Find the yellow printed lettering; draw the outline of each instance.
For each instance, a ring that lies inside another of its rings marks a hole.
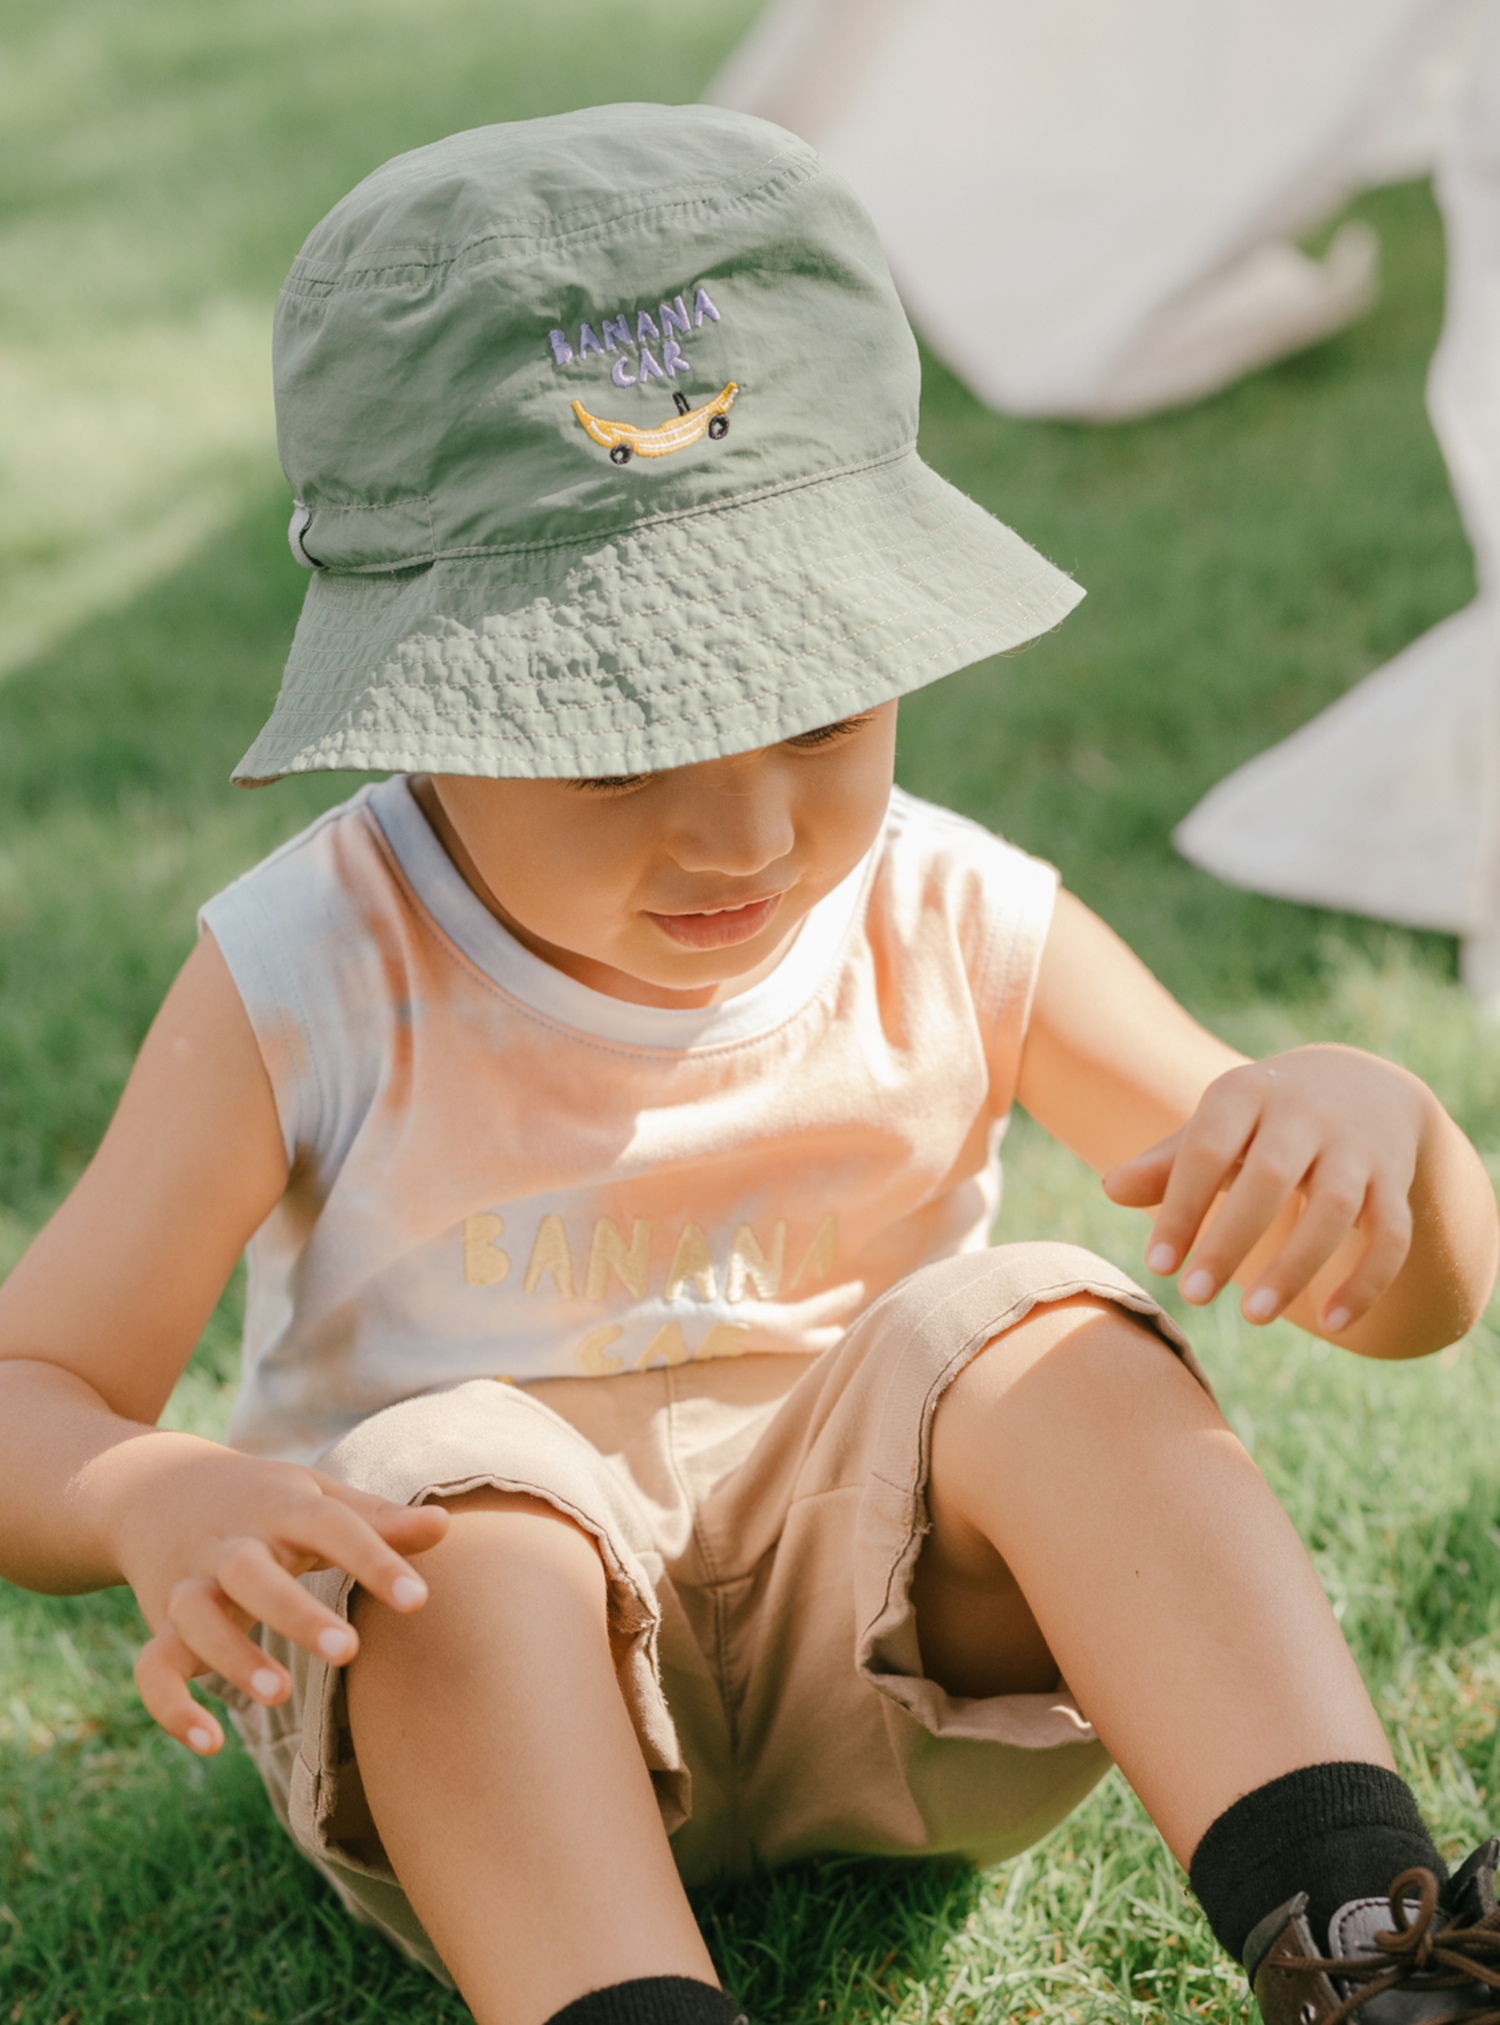
[[[497,1243],[504,1230],[503,1218],[493,1213],[480,1213],[466,1218],[462,1225],[464,1277],[467,1283],[477,1285],[494,1285],[505,1280],[510,1270],[510,1257]]]
[[[696,1223],[688,1223],[680,1234],[674,1252],[665,1288],[665,1296],[668,1301],[680,1298],[685,1283],[690,1280],[695,1284],[700,1300],[708,1301],[716,1298],[717,1280],[704,1233]]]
[[[551,1274],[558,1292],[566,1298],[572,1298],[575,1292],[572,1259],[562,1218],[553,1212],[543,1217],[534,1243],[523,1282],[525,1293],[535,1292],[543,1273]]]
[[[742,1339],[751,1332],[751,1325],[740,1323],[717,1323],[710,1328],[695,1354],[695,1361],[709,1361],[715,1359],[731,1358],[743,1355],[746,1347]]]
[[[734,1234],[727,1270],[727,1298],[732,1303],[741,1301],[748,1282],[760,1299],[773,1299],[777,1295],[784,1267],[786,1221],[780,1220],[773,1225],[770,1255],[765,1254],[750,1227],[740,1226]]]
[[[826,1279],[835,1266],[837,1251],[837,1223],[835,1214],[828,1214],[823,1220],[791,1279],[789,1291],[795,1291],[805,1278],[815,1281]]]
[[[589,1332],[579,1343],[575,1353],[575,1360],[581,1370],[591,1376],[606,1376],[620,1369],[625,1361],[622,1357],[612,1357],[605,1354],[609,1346],[624,1332],[619,1325],[606,1325]]]
[[[612,1267],[628,1291],[638,1299],[646,1295],[649,1285],[652,1226],[650,1219],[633,1219],[630,1245],[627,1251],[621,1232],[612,1219],[600,1218],[594,1224],[584,1292],[589,1301],[602,1301],[606,1295],[609,1273]]]
[[[668,1366],[681,1365],[690,1359],[679,1322],[673,1321],[662,1326],[654,1335],[637,1361],[635,1369],[643,1372],[656,1358],[661,1357]]]

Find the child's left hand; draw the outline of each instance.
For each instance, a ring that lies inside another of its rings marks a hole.
[[[1405,1070],[1376,1057],[1342,1046],[1310,1046],[1229,1070],[1210,1084],[1191,1119],[1167,1138],[1103,1176],[1111,1200],[1134,1207],[1159,1206],[1145,1258],[1152,1273],[1171,1274],[1188,1262],[1179,1284],[1184,1299],[1201,1306],[1234,1277],[1250,1284],[1240,1310],[1251,1323],[1265,1324],[1310,1292],[1302,1324],[1336,1337],[1360,1321],[1397,1279],[1412,1244],[1411,1196],[1421,1148],[1441,1111],[1428,1088]]]
[[[1241,1312],[1257,1325],[1282,1315],[1365,1356],[1404,1358],[1431,1353],[1473,1328],[1492,1289],[1500,1246],[1494,1189],[1475,1150],[1429,1089],[1406,1070],[1352,1047],[1315,1045],[1250,1063],[1194,1021],[1099,918],[1066,892],[1060,893],[1045,944],[1015,1094],[1036,1121],[1095,1168],[1113,1201],[1140,1208],[1159,1206],[1145,1261],[1154,1273],[1182,1272],[1181,1293],[1202,1306],[1233,1277],[1247,1288]]]

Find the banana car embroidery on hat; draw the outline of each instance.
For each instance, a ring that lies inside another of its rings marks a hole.
[[[709,402],[695,410],[680,391],[672,395],[678,410],[677,417],[653,428],[643,429],[630,424],[596,418],[576,399],[571,405],[581,425],[594,441],[609,449],[611,460],[622,466],[635,454],[650,458],[664,457],[699,440],[705,433],[714,441],[722,440],[729,431],[728,411],[740,389],[732,380]]]
[[[923,463],[918,447],[920,358],[869,218],[837,172],[785,129],[710,106],[622,105],[480,128],[401,155],[364,178],[310,233],[278,297],[274,358],[278,443],[296,506],[291,548],[311,578],[274,711],[234,774],[244,784],[339,768],[562,780],[653,772],[774,745],[1036,638],[1079,601],[1079,587]]]

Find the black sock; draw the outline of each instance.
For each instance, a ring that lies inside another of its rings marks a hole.
[[[1314,1764],[1273,1780],[1233,1803],[1207,1830],[1190,1860],[1190,1883],[1219,1942],[1239,1961],[1253,1926],[1301,1891],[1309,1895],[1307,1914],[1316,1946],[1324,1947],[1332,1914],[1350,1900],[1384,1895],[1400,1872],[1419,1865],[1432,1871],[1442,1886],[1448,1874],[1408,1787],[1394,1773],[1364,1762]]]
[[[737,2001],[722,1990],[698,1980],[678,1975],[630,1979],[586,1994],[555,2013],[547,2025],[747,2025]]]

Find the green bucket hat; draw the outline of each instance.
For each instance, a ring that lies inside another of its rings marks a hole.
[[[1083,596],[1079,587],[917,457],[919,358],[871,223],[852,193],[811,148],[776,126],[716,108],[624,105],[466,132],[397,158],[371,174],[311,233],[278,300],[274,348],[279,450],[296,498],[291,547],[313,575],[274,712],[234,775],[247,786],[297,772],[347,768],[555,778],[655,771],[772,743],[895,697],[1050,630]]]

